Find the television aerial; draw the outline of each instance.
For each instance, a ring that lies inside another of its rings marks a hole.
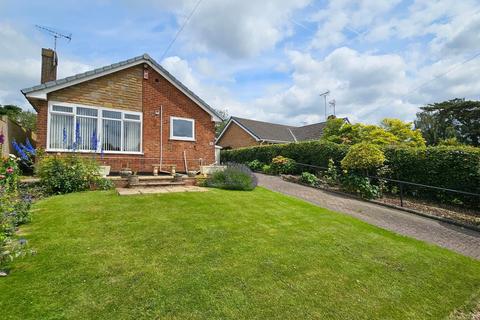
[[[67,35],[60,32],[59,31],[49,27],[39,25],[35,25],[36,28],[48,34],[54,38],[54,51],[56,52],[57,39],[62,38],[68,40],[68,42],[70,42],[72,38],[72,34],[71,33]]]

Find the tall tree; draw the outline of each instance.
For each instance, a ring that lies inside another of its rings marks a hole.
[[[476,146],[480,146],[480,101],[472,101],[458,98],[456,99],[431,104],[421,107],[421,112],[417,113],[417,118],[415,122],[415,127],[421,130],[424,137],[428,144],[434,145],[439,143],[444,140],[455,138],[461,143]]]
[[[216,137],[218,137],[225,127],[228,122],[229,115],[228,114],[228,110],[226,109],[222,110],[220,109],[216,109],[217,113],[223,118],[223,120],[215,125]]]

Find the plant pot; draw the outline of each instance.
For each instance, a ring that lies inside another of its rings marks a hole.
[[[136,175],[130,175],[128,178],[128,185],[130,186],[134,186],[139,184],[139,177]]]
[[[100,165],[102,166],[99,166],[99,170],[98,170],[100,175],[103,177],[107,177],[110,173],[111,166],[104,165]]]
[[[132,175],[132,170],[128,168],[124,168],[120,170],[119,173],[121,177],[126,178]]]

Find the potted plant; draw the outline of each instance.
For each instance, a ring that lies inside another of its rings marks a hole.
[[[106,177],[110,174],[111,166],[105,164],[105,162],[101,165],[99,165],[99,173],[102,177]]]
[[[132,174],[128,176],[128,185],[131,186],[129,187],[134,186],[139,184],[139,177],[136,172],[133,172]]]

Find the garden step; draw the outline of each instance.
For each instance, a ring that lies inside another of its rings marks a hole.
[[[144,187],[149,187],[176,186],[181,186],[185,185],[185,182],[181,181],[140,181],[139,183],[130,185],[129,187],[132,188],[139,187],[143,188]]]

